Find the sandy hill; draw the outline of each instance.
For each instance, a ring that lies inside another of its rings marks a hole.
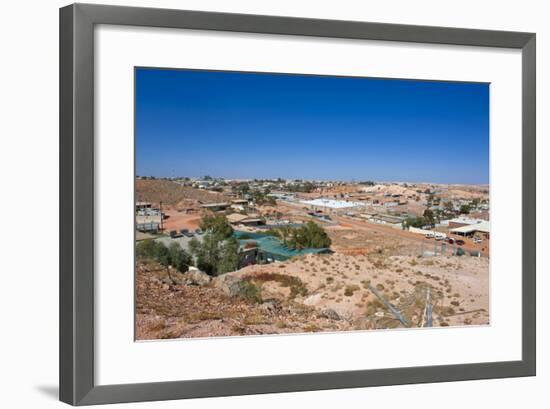
[[[175,206],[183,204],[190,204],[191,202],[212,203],[229,200],[223,194],[182,186],[174,182],[167,180],[142,180],[140,179],[136,181],[136,200],[151,202],[157,204],[161,201],[167,206]]]
[[[393,185],[386,185],[378,184],[376,185],[367,187],[363,187],[361,190],[366,193],[377,194],[388,194],[413,195],[417,194],[415,189],[408,188],[404,186],[392,184]]]
[[[450,185],[447,191],[440,194],[441,197],[445,199],[473,199],[477,198],[482,199],[488,199],[489,195],[488,192],[490,187],[483,185],[478,186],[472,185],[473,186],[463,185]]]

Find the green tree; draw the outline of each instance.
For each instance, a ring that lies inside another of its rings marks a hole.
[[[435,218],[434,213],[432,210],[428,209],[426,209],[423,214],[424,219],[430,224],[434,224],[435,222]]]
[[[449,212],[455,211],[454,210],[454,206],[452,202],[450,201],[448,201],[443,204],[445,210]]]
[[[238,269],[239,261],[239,242],[235,237],[231,237],[222,243],[219,255],[219,260],[217,266],[217,274],[219,274],[234,271]]]
[[[155,244],[154,240],[148,239],[138,242],[136,246],[136,256],[142,258],[146,258],[153,259],[155,255]]]
[[[243,184],[238,185],[236,189],[237,193],[242,197],[243,197],[250,192],[250,188],[248,184],[247,183],[243,183]]]
[[[180,272],[184,272],[188,271],[189,267],[192,263],[192,259],[190,255],[182,249],[180,244],[173,242],[168,249],[169,250],[170,264]]]
[[[408,217],[404,222],[404,223],[407,228],[410,227],[414,227],[419,228],[425,225],[426,224],[426,220],[422,217]]]
[[[461,205],[460,209],[460,213],[463,214],[469,214],[471,210],[471,209],[470,205],[466,204],[462,205]]]
[[[219,249],[220,239],[211,233],[206,233],[203,237],[203,241],[197,245],[192,247],[193,254],[196,258],[196,264],[199,269],[210,275],[217,275],[218,269],[218,265],[220,258],[220,247]]]
[[[201,245],[197,238],[194,237],[190,240],[189,245],[189,249],[192,254],[194,254],[199,251]]]
[[[221,239],[225,239],[231,237],[233,233],[233,229],[229,223],[225,215],[221,214],[215,215],[205,215],[201,220],[200,224],[200,228],[205,231],[217,236]]]
[[[139,242],[136,246],[136,254],[138,257],[156,260],[158,262],[164,266],[170,265],[171,261],[170,257],[170,253],[167,247],[163,243],[153,240],[146,240]]]
[[[331,240],[323,228],[317,224],[309,220],[305,225],[295,228],[287,226],[283,226],[269,231],[268,234],[278,237],[284,245],[291,249],[301,250],[305,248],[328,248],[331,244]]]
[[[163,243],[159,242],[155,242],[154,255],[155,260],[159,262],[161,265],[165,266],[169,266],[171,263],[170,254],[168,249]]]

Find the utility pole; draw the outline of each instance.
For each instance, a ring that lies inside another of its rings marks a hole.
[[[163,220],[162,205],[162,201],[159,202],[160,219],[160,228],[162,232],[163,230]]]
[[[431,296],[430,287],[428,287],[427,290],[427,298],[426,307],[427,323],[427,327],[431,327],[433,326],[432,313],[432,309]]]

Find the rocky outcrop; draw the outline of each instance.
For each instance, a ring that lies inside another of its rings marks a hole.
[[[187,272],[183,274],[183,278],[184,284],[190,285],[194,285],[203,286],[209,284],[213,278],[204,272],[195,268],[191,267]]]
[[[340,315],[333,309],[329,308],[327,308],[320,311],[319,316],[325,318],[332,320],[336,320],[337,321],[341,319]]]
[[[243,287],[243,281],[241,278],[228,274],[223,275],[219,276],[214,279],[214,286],[220,289],[227,295],[231,297],[241,295]]]

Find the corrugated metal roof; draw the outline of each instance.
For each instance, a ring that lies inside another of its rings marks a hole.
[[[490,222],[485,221],[483,222],[469,225],[463,226],[456,228],[450,229],[451,232],[456,233],[470,233],[476,231],[478,231],[486,233],[490,233]]]
[[[486,222],[485,220],[481,219],[476,219],[465,217],[460,217],[449,220],[447,222],[464,224],[473,225],[478,224]]]

